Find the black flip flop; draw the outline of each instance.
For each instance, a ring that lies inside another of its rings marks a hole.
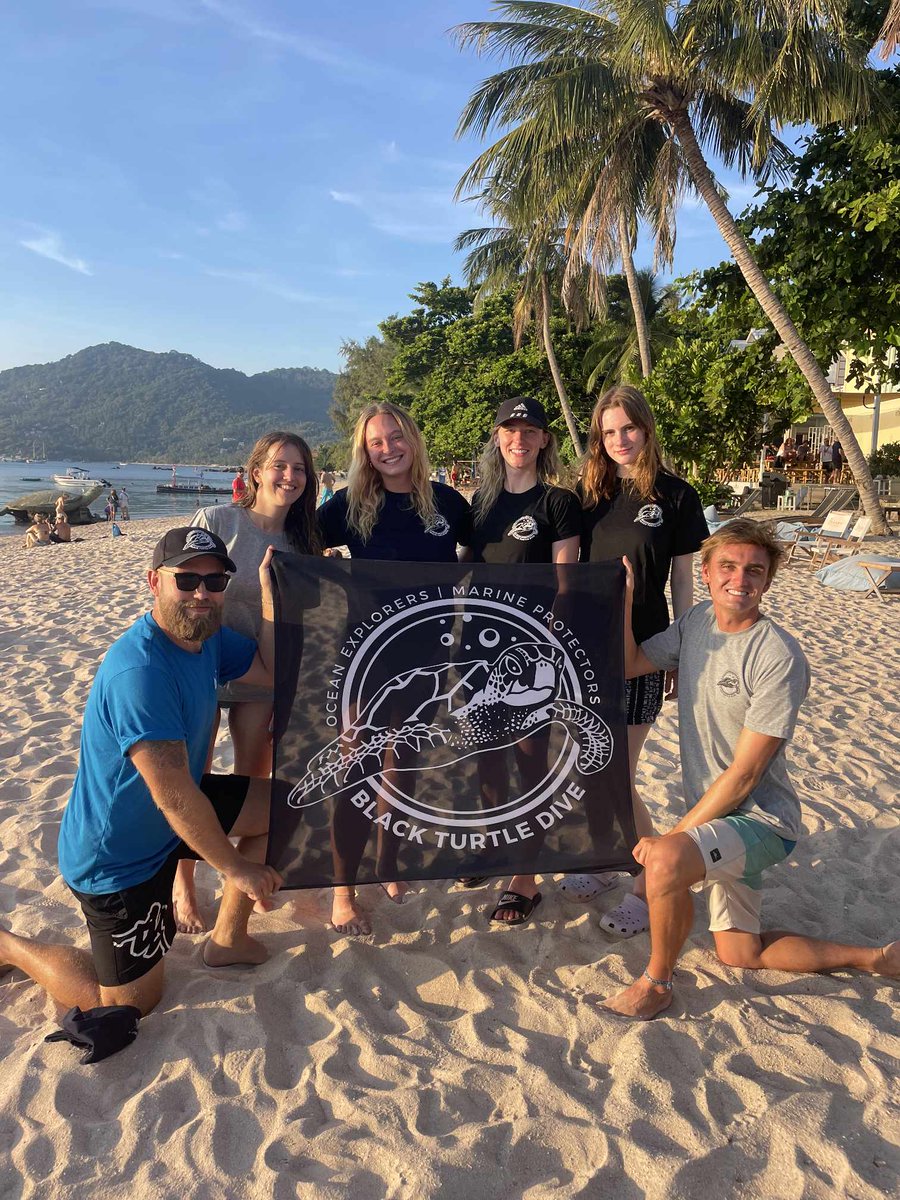
[[[486,876],[471,876],[469,877],[460,877],[456,880],[463,888],[472,889],[479,887],[486,883],[490,877]]]
[[[492,911],[489,920],[495,923],[505,926],[517,926],[526,923],[530,918],[542,899],[541,893],[536,893],[534,897],[528,897],[512,891],[505,891],[501,896],[499,901]],[[512,910],[519,915],[511,920],[502,919],[497,914],[502,910]]]

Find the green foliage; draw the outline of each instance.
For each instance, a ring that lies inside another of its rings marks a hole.
[[[830,124],[806,139],[804,152],[790,160],[791,182],[783,191],[768,190],[764,202],[744,214],[740,223],[747,235],[756,234],[755,255],[820,363],[830,363],[846,343],[858,354],[850,365],[849,377],[857,384],[870,383],[878,371],[883,381],[900,382],[900,356],[890,354],[900,343],[900,68],[878,74],[878,87],[883,109],[879,121],[849,129]],[[732,299],[745,285],[733,264],[725,263],[701,276],[701,285],[710,304]],[[759,324],[759,310],[751,323]]]
[[[768,333],[741,349],[732,345],[733,340],[744,338],[748,330],[745,304],[741,298],[733,305],[710,311],[697,302],[673,316],[673,326],[677,333],[672,344],[662,350],[644,389],[656,416],[661,442],[677,469],[701,480],[711,480],[716,469],[739,466],[758,457],[762,445],[808,411],[811,397],[807,386],[792,360],[777,356],[775,334]]]
[[[586,388],[600,394],[618,383],[630,383],[641,387],[642,373],[635,321],[625,275],[615,274],[606,279],[607,309],[605,318],[594,327],[590,346],[585,357],[584,369],[587,374]],[[637,273],[650,339],[651,356],[654,361],[664,347],[672,344],[675,336],[671,317],[679,305],[676,288],[659,286],[657,278],[649,269],[639,269]]]
[[[315,444],[330,433],[328,413],[335,374],[310,368],[280,369],[248,377],[239,371],[216,369],[191,356],[176,352],[152,353],[114,342],[88,348],[54,363],[16,368],[0,372],[0,453],[12,454],[30,451],[34,438],[45,444],[48,458],[156,460],[171,462],[236,462],[265,431],[281,427],[301,433]]]
[[[399,348],[391,368],[387,397],[408,407],[419,423],[434,461],[441,464],[476,455],[489,434],[497,407],[502,400],[521,393],[537,397],[545,406],[562,442],[567,432],[545,356],[533,340],[515,350],[512,330],[515,293],[513,289],[488,296],[475,312],[473,289],[459,289],[445,279],[441,284],[423,283],[410,295],[420,303],[408,317],[393,316],[380,324],[381,331]],[[590,411],[590,400],[580,387],[580,366],[587,344],[586,336],[573,333],[563,317],[552,318],[552,335],[564,377],[572,390],[570,397],[584,424]]]
[[[886,443],[868,457],[869,466],[873,475],[880,475],[888,477],[900,477],[900,442]]]

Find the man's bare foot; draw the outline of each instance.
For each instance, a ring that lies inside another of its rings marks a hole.
[[[210,927],[201,914],[194,889],[192,884],[190,889],[183,887],[177,876],[173,888],[173,911],[177,930],[182,933],[193,935],[205,933]]]
[[[359,906],[354,896],[335,894],[333,900],[331,923],[336,931],[353,936],[366,936],[372,933],[372,927],[367,914]]]
[[[396,904],[402,904],[404,896],[410,891],[410,885],[401,881],[394,881],[390,882],[382,882],[380,885],[388,897]]]
[[[600,1007],[626,1017],[642,1020],[649,1020],[668,1008],[672,1001],[672,989],[653,985],[646,978],[640,977],[628,988],[605,1001]]]
[[[900,979],[900,941],[896,941],[880,949],[880,957],[876,963],[875,970],[876,974],[895,979]]]
[[[517,875],[513,877],[505,890],[532,899],[539,893],[534,876]],[[504,908],[498,906],[492,919],[503,922],[522,923],[522,914],[514,908]]]
[[[263,964],[269,957],[269,952],[263,944],[246,933],[229,944],[217,943],[211,936],[203,949],[203,958],[206,965],[214,968],[228,966],[253,966]]]

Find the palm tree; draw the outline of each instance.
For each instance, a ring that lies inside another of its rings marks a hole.
[[[554,287],[561,284],[566,262],[561,233],[540,222],[533,222],[530,227],[518,224],[470,229],[457,236],[454,249],[458,252],[469,250],[463,267],[468,283],[480,285],[476,297],[476,305],[489,294],[515,285],[519,288],[514,308],[514,343],[518,349],[528,325],[535,321],[540,346],[545,353],[567,427],[576,455],[583,455],[583,444],[558,363],[551,335],[552,296]],[[569,284],[563,295],[564,304],[578,327],[583,327],[587,316],[585,292]],[[483,205],[498,215],[514,218],[517,214],[514,203],[487,190],[480,198]]]
[[[645,355],[640,343],[640,334],[633,319],[634,303],[631,294],[631,282],[622,274],[607,278],[607,311],[604,319],[594,327],[592,343],[585,356],[584,369],[588,374],[585,385],[587,391],[604,391],[618,382],[636,382],[641,374],[646,378]],[[634,283],[638,292],[638,305],[646,317],[646,355],[650,357],[675,340],[670,318],[678,306],[677,292],[671,286],[661,287],[657,276],[650,269],[642,268],[634,271]]]
[[[892,0],[879,35],[879,39],[882,43],[881,52],[881,58],[886,61],[900,44],[900,0]]]
[[[859,118],[871,104],[873,72],[866,66],[867,45],[849,24],[842,0],[683,0],[595,0],[590,10],[537,0],[501,0],[495,6],[510,20],[469,23],[457,29],[459,43],[510,57],[514,65],[485,80],[472,95],[459,121],[459,133],[484,133],[496,126],[514,127],[478,160],[482,172],[494,160],[498,175],[515,170],[515,155],[533,174],[535,162],[557,165],[559,190],[573,186],[560,147],[565,140],[590,148],[605,164],[620,162],[626,186],[638,200],[631,211],[639,212],[651,186],[650,170],[658,172],[659,158],[629,160],[624,152],[653,129],[660,140],[677,147],[694,187],[705,202],[748,285],[800,369],[845,451],[865,509],[878,533],[888,529],[863,452],[818,363],[760,269],[728,209],[702,149],[712,148],[728,167],[761,180],[780,169],[784,150],[773,131],[784,122],[820,124]]]

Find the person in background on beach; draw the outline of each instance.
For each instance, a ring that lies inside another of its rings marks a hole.
[[[334,496],[334,487],[335,479],[334,474],[330,471],[324,471],[320,477],[321,485],[321,490],[319,500],[320,506],[328,502]]]
[[[25,533],[25,548],[31,548],[35,546],[51,545],[51,529],[47,516],[41,513],[33,513],[32,518],[32,524]]]
[[[112,519],[115,519],[118,513],[119,503],[119,497],[115,488],[112,488],[108,496],[108,501],[112,510]]]
[[[832,468],[836,481],[839,483],[844,464],[844,459],[842,447],[840,441],[836,439],[831,445],[832,455]]]
[[[134,1005],[145,1015],[159,1002],[163,987],[163,959],[176,933],[170,895],[177,862],[184,857],[202,857],[226,877],[217,922],[203,952],[207,966],[257,965],[269,956],[264,946],[246,931],[254,901],[266,907],[282,880],[264,861],[268,828],[269,782],[235,775],[204,775],[217,680],[239,679],[263,687],[272,686],[274,650],[274,609],[267,554],[258,569],[264,617],[257,643],[222,626],[223,593],[235,568],[222,541],[204,529],[178,528],[169,531],[156,545],[147,577],[154,606],[110,647],[95,677],[85,710],[78,770],[59,833],[59,872],[82,906],[91,938],[91,952],[18,936],[0,927],[0,961],[25,971],[61,1006]]]
[[[671,1005],[675,964],[694,921],[690,887],[702,882],[707,895],[711,928],[719,961],[736,968],[818,973],[849,968],[900,979],[900,941],[881,948],[862,948],[783,931],[761,931],[762,873],[789,856],[801,831],[800,803],[788,776],[785,751],[809,687],[809,665],[798,642],[759,610],[762,598],[770,587],[782,554],[772,526],[738,517],[706,540],[701,551],[702,577],[711,597],[638,646],[633,636],[630,610],[635,591],[634,574],[626,558],[625,672],[631,679],[662,670],[679,669],[679,742],[687,813],[667,835],[642,837],[632,852],[644,868],[650,915],[651,952],[647,968],[632,985],[606,1002],[604,1007],[627,1017],[650,1019]]]
[[[245,470],[243,466],[239,466],[235,475],[232,481],[232,504],[240,504],[246,493]]]
[[[665,590],[669,583],[676,620],[693,604],[693,557],[709,533],[699,496],[691,486],[664,468],[652,411],[641,391],[623,384],[606,392],[594,407],[583,471],[576,489],[585,509],[581,561],[598,561],[625,556],[634,564],[635,596],[633,607],[633,634],[639,642],[667,628],[671,620]],[[652,821],[634,782],[643,745],[660,712],[665,693],[674,699],[677,692],[677,678],[660,672],[626,682],[625,696],[629,759],[635,827],[639,835],[652,835]],[[600,926],[622,938],[646,931],[649,921],[642,875],[638,876],[620,904],[602,916]],[[616,883],[616,875],[570,875],[559,885],[564,894],[574,900],[589,900]]]
[[[473,526],[469,552],[459,555],[466,560],[499,564],[578,562],[582,525],[580,500],[572,491],[555,485],[559,472],[558,447],[542,404],[529,396],[506,399],[498,408],[492,432],[479,461],[480,488],[473,498]],[[542,899],[533,873],[518,873],[489,912],[490,921],[510,926],[526,923]],[[549,732],[522,739],[514,749],[521,791],[528,792],[546,775]],[[502,806],[513,782],[507,749],[479,755],[479,774],[482,794],[490,798],[491,806]],[[472,887],[483,881],[479,876],[461,879],[464,886]]]
[[[833,452],[831,444],[826,441],[824,441],[820,449],[819,456],[819,460],[823,478],[823,482],[828,482],[831,476],[833,468]]]
[[[57,510],[54,526],[50,532],[50,540],[54,543],[67,543],[71,542],[71,526],[64,508]]]
[[[55,515],[57,518],[60,512],[65,510],[66,496],[65,494],[58,496],[55,502]]]
[[[404,409],[384,401],[367,406],[358,417],[352,439],[352,456],[347,485],[317,511],[324,547],[331,548],[347,545],[353,558],[415,562],[456,562],[458,544],[468,545],[471,513],[466,499],[446,484],[430,481],[431,470],[424,441],[416,423]],[[353,885],[335,887],[331,923],[338,932],[365,935],[372,931],[367,913],[358,905]],[[358,819],[347,823],[346,834],[338,807],[334,824],[335,854],[347,879],[353,878],[365,848],[366,830],[361,834]],[[382,882],[383,889],[393,901],[400,904],[409,886],[403,882]],[[382,843],[385,856],[396,855],[396,841],[388,836]],[[390,863],[382,858],[382,870],[390,880]]]
[[[238,571],[224,598],[224,620],[228,627],[255,640],[260,628],[261,598],[258,569],[270,545],[284,552],[316,554],[321,550],[315,512],[317,485],[311,450],[305,440],[297,434],[274,431],[259,437],[248,459],[246,488],[237,506],[212,506],[199,509],[190,522],[222,539]],[[272,740],[270,730],[274,701],[271,687],[255,687],[240,683],[223,683],[216,692],[219,707],[210,740],[210,760],[221,711],[227,709],[229,730],[234,752],[235,773],[264,779],[272,773]],[[198,905],[194,883],[194,863],[186,859],[179,864],[173,892],[176,926],[181,933],[200,934],[207,928]]]
[[[120,514],[123,521],[127,521],[130,519],[129,510],[129,495],[126,487],[124,485],[120,488],[118,497]]]
[[[114,511],[112,503],[108,500],[104,508],[105,519],[107,523],[113,521],[114,515]]]

